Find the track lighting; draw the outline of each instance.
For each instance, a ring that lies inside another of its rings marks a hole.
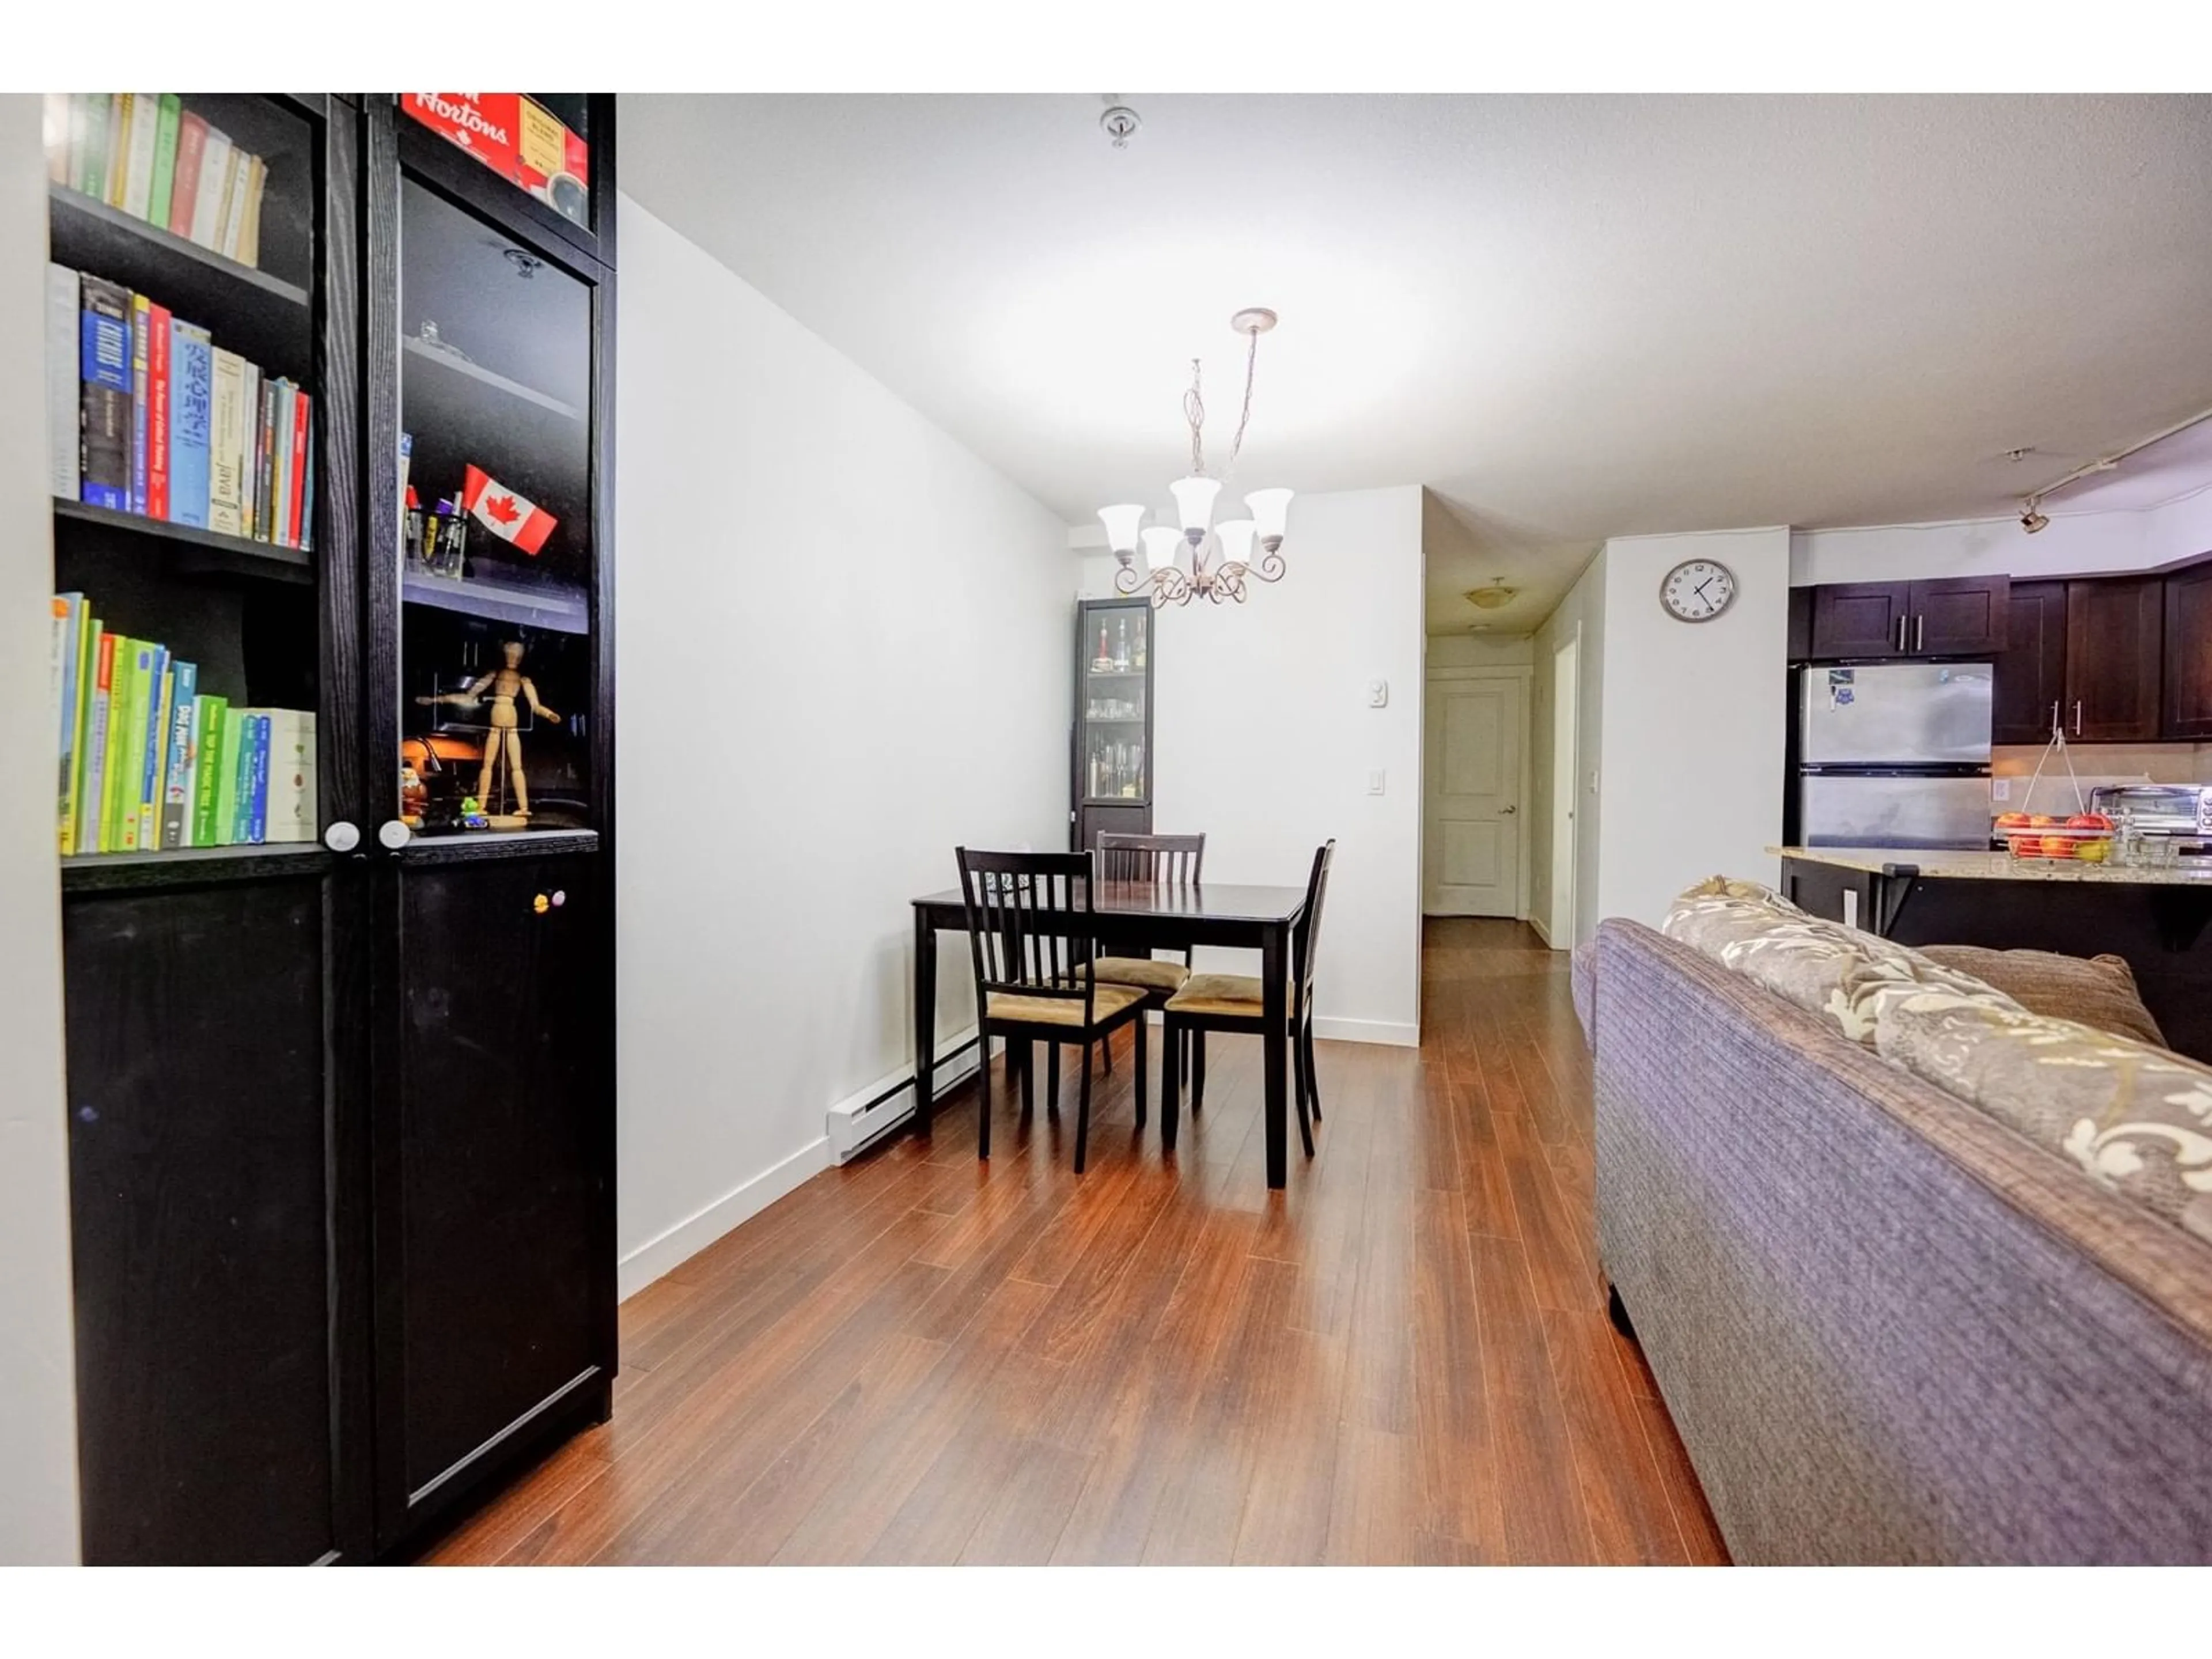
[[[2026,503],[2020,520],[2026,533],[2033,534],[2045,528],[2050,521],[2047,516],[2041,512],[2037,502],[2032,500]]]

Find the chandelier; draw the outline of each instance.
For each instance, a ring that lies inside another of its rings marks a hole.
[[[1273,311],[1256,307],[1238,311],[1231,319],[1232,328],[1249,337],[1247,370],[1239,420],[1222,478],[1206,475],[1203,447],[1204,408],[1199,360],[1191,361],[1192,384],[1182,402],[1190,438],[1190,472],[1169,486],[1177,523],[1139,527],[1147,509],[1141,504],[1122,504],[1099,510],[1119,568],[1114,578],[1116,592],[1132,596],[1149,586],[1152,606],[1187,603],[1201,595],[1216,604],[1246,599],[1248,578],[1272,583],[1280,579],[1287,568],[1279,551],[1285,532],[1291,489],[1258,489],[1243,498],[1250,516],[1212,523],[1213,504],[1240,453],[1250,415],[1258,338],[1279,321]],[[1140,571],[1134,562],[1141,544],[1146,564]]]

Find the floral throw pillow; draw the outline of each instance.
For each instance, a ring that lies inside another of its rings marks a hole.
[[[1969,1103],[2077,1166],[2101,1184],[2200,1237],[2212,1242],[2212,1070],[2166,1050],[2077,1023],[2007,1008],[1933,989],[1888,1000],[1877,1017],[1876,1047],[1882,1056]]]
[[[1881,1008],[1894,997],[1936,985],[1965,997],[1984,998],[2007,1008],[2019,1006],[1972,975],[1943,968],[1907,949],[1856,929],[1812,916],[1759,884],[1716,877],[1680,894],[1661,930],[1799,1007],[1826,1019],[1852,1041],[1872,1046]]]

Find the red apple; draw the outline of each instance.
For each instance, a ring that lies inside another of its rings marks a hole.
[[[2071,828],[2109,830],[2114,828],[2113,821],[2106,816],[2100,813],[2081,813],[2068,817],[2067,825]]]
[[[2014,811],[2002,814],[1995,820],[1996,827],[2001,830],[2024,829],[2030,825],[2030,817],[2027,813]]]

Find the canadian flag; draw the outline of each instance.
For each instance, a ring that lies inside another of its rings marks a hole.
[[[465,467],[463,507],[489,530],[532,556],[538,555],[558,521],[531,501],[497,482],[472,464]]]

